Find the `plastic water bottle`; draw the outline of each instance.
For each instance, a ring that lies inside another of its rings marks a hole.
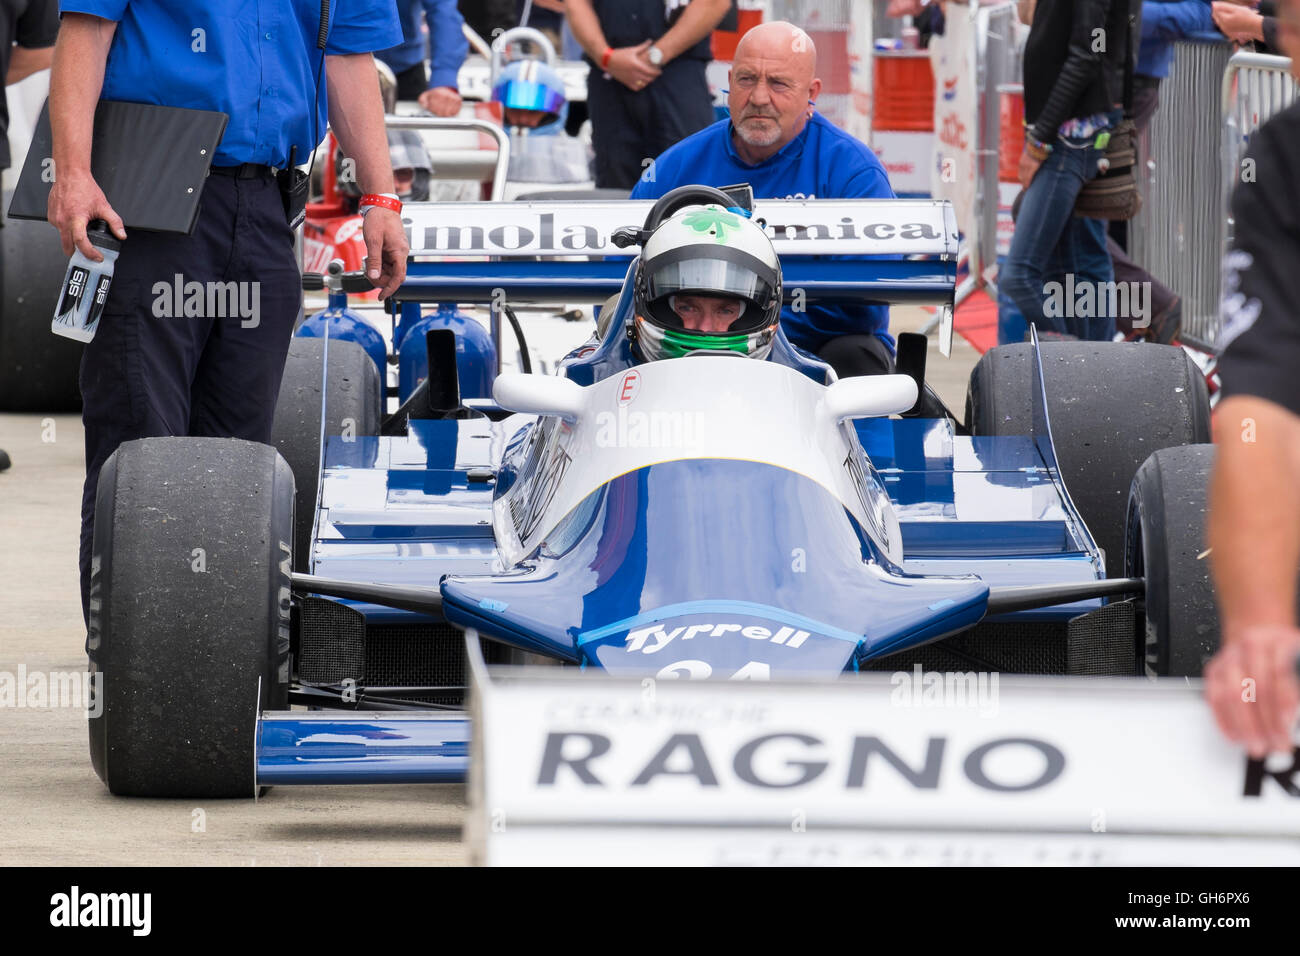
[[[70,260],[52,324],[52,331],[56,334],[88,343],[94,336],[108,296],[116,260],[122,243],[112,235],[106,222],[102,220],[93,220],[89,225],[87,237],[103,256],[103,261],[95,262],[88,259],[77,249]]]

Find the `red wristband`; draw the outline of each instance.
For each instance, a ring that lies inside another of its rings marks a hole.
[[[600,60],[600,66],[602,70],[606,69],[614,51],[612,47],[607,46]]]
[[[366,194],[361,197],[358,207],[373,206],[382,207],[400,213],[402,210],[402,202],[398,199],[378,194]]]

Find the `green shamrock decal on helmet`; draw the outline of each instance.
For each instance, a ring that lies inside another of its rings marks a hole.
[[[738,216],[717,206],[708,206],[692,212],[682,219],[683,224],[699,232],[712,234],[717,242],[724,244],[727,240],[727,231],[741,228],[741,221]]]

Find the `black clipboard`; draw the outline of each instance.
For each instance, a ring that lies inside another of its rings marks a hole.
[[[91,164],[92,174],[128,230],[137,229],[191,234],[196,224],[199,201],[212,158],[226,128],[229,116],[220,112],[119,101],[100,100],[95,113]],[[48,197],[54,176],[48,98],[42,109],[7,215],[16,219],[46,220]]]

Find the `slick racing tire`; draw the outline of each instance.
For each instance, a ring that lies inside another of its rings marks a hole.
[[[290,344],[274,418],[272,443],[292,468],[297,488],[297,524],[294,535],[295,570],[307,572],[311,557],[312,533],[320,485],[322,396],[322,374],[326,345],[324,339],[293,337]],[[363,443],[359,439],[379,435],[382,416],[382,383],[374,362],[359,344],[335,339],[328,344],[327,395],[324,412],[326,436],[349,436],[358,440],[352,447],[360,452]]]
[[[1082,342],[1040,342],[1051,434],[1064,485],[1105,557],[1108,578],[1122,574],[1128,493],[1138,467],[1157,449],[1210,442],[1209,403],[1204,377],[1181,348],[1144,343]],[[1034,377],[1030,342],[995,347],[983,356],[971,373],[966,406],[966,423],[973,436],[1028,435],[1031,430]]]
[[[68,260],[62,252],[58,232],[44,222],[8,219],[0,230],[0,244],[3,248],[3,271],[0,300],[0,411],[25,412],[74,412],[82,408],[78,380],[83,344],[51,333],[50,327]],[[8,209],[10,196],[4,196],[4,208]]]
[[[91,764],[112,793],[121,795],[202,798],[255,796],[257,716],[263,709],[287,709],[294,484],[288,464],[268,445],[232,439],[175,437],[125,442],[105,464],[97,487],[88,642],[93,695],[89,725]]]
[[[1207,554],[1206,529],[1208,486],[1215,455],[1214,445],[1202,444],[1158,450],[1140,466],[1133,481],[1128,501],[1124,575],[1145,578],[1145,635],[1138,657],[1139,666],[1150,676],[1200,677],[1204,664],[1219,646],[1219,621]]]

